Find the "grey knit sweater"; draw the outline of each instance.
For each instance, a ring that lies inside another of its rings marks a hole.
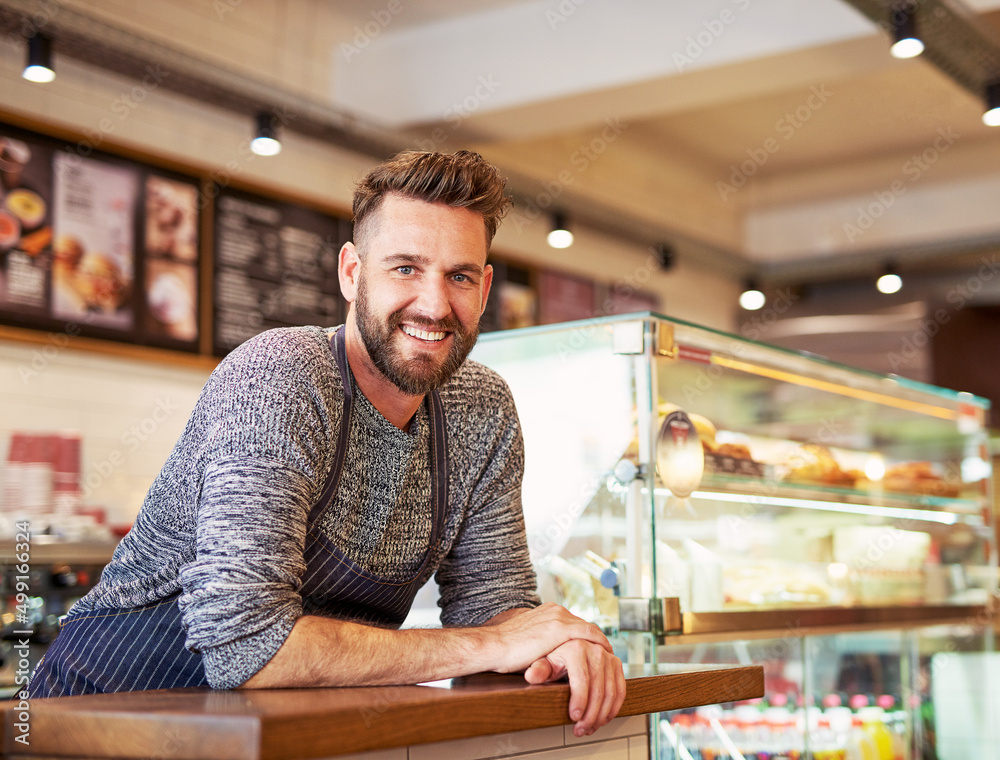
[[[300,593],[307,514],[319,495],[331,466],[342,413],[342,384],[329,344],[330,329],[307,327],[270,330],[248,341],[222,361],[208,381],[177,444],[148,493],[134,525],[118,547],[98,586],[77,603],[72,611],[140,606],[178,593],[189,648],[202,654],[208,682],[215,688],[234,688],[258,671],[281,646],[298,617],[325,611]],[[476,625],[507,609],[539,604],[526,544],[520,498],[524,447],[510,391],[496,373],[469,360],[439,392],[445,412],[449,455],[448,507],[442,535],[420,577],[421,585],[436,572],[443,625]],[[409,578],[419,568],[431,535],[429,419],[424,405],[407,432],[394,427],[357,391],[348,452],[336,499],[320,521],[322,530],[356,565],[387,580]]]

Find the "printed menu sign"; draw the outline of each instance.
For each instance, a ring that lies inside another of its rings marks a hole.
[[[480,331],[485,332],[524,327],[537,324],[537,294],[531,284],[532,273],[525,268],[504,260],[490,256],[488,263],[493,267],[493,276],[491,289],[484,312],[480,321]]]
[[[223,190],[218,194],[215,216],[215,289],[214,350],[220,356],[263,330],[275,327],[301,325],[333,326],[343,321],[345,311],[337,275],[337,263],[340,247],[350,237],[349,222],[316,211],[233,190]]]
[[[67,153],[57,153],[54,162],[55,183],[54,198],[54,234],[51,315],[57,319],[129,331],[135,324],[134,288],[136,261],[135,230],[135,207],[139,185],[138,173],[134,168],[116,165]]]
[[[150,336],[165,344],[175,341],[194,343],[198,337],[198,186],[191,182],[150,174],[145,178],[143,240],[145,270],[144,279],[145,325]]]
[[[44,142],[0,131],[0,311],[21,315],[28,319],[48,316],[48,295],[52,237],[52,147]]]

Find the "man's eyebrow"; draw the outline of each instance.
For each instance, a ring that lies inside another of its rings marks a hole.
[[[387,256],[384,261],[389,264],[411,263],[414,264],[423,264],[427,262],[427,257],[413,253],[399,252]]]
[[[472,273],[480,276],[484,273],[485,267],[471,262],[458,265],[453,271],[465,273]]]
[[[389,255],[383,260],[385,264],[393,267],[407,264],[414,265],[427,265],[433,258],[415,253],[400,252]],[[481,276],[486,268],[473,262],[466,262],[453,267],[451,271],[473,273]]]

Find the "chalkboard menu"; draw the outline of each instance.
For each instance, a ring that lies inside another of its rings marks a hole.
[[[186,350],[198,350],[198,274],[200,181],[93,150],[91,143],[60,141],[0,124],[0,320],[11,324]]]
[[[215,207],[214,236],[214,352],[223,355],[247,339],[266,329],[299,325],[332,326],[343,322],[346,309],[339,288],[337,265],[340,248],[351,237],[350,221],[299,206],[232,189],[219,189]]]

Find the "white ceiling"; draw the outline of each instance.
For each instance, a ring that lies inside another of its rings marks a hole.
[[[901,62],[890,58],[886,36],[843,0],[618,0],[484,0],[478,1],[366,0],[339,4],[338,11],[363,34],[358,53],[337,69],[334,102],[371,120],[447,149],[473,146],[508,170],[536,201],[546,200],[546,188],[559,190],[558,202],[601,224],[613,219],[641,235],[675,243],[683,255],[689,242],[716,250],[741,274],[753,270],[778,278],[862,268],[885,255],[920,266],[938,265],[943,255],[995,246],[1000,238],[1000,131],[981,124],[982,103],[924,59]],[[979,0],[971,5],[986,33],[1000,39],[1000,0]]]

